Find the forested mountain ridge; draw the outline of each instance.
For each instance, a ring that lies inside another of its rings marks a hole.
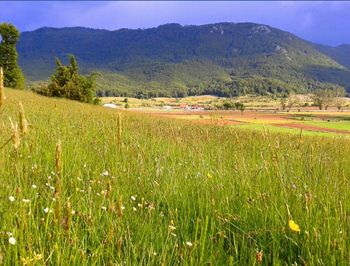
[[[181,96],[208,93],[227,96],[248,93],[281,93],[292,90],[300,92],[306,92],[321,87],[343,86],[350,90],[350,79],[349,62],[342,56],[347,50],[340,47],[342,52],[335,48],[318,45],[305,41],[290,33],[265,25],[250,23],[219,23],[199,26],[182,26],[178,24],[168,24],[148,29],[123,29],[112,31],[91,29],[78,27],[72,28],[43,28],[30,32],[23,32],[18,46],[20,64],[29,80],[43,80],[48,78],[54,67],[54,58],[58,57],[64,61],[68,54],[75,54],[83,72],[98,71],[102,73],[98,81],[100,90],[107,94],[141,96]]]

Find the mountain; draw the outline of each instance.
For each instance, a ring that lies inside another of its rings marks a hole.
[[[142,96],[181,96],[208,93],[227,96],[249,93],[283,93],[287,91],[306,92],[319,87],[343,86],[350,91],[350,78],[348,46],[335,48],[313,44],[299,38],[292,34],[269,26],[251,23],[219,23],[199,26],[182,26],[178,24],[168,24],[148,29],[121,29],[113,31],[92,29],[79,27],[69,28],[43,28],[30,32],[22,32],[18,46],[19,62],[29,81],[47,80],[54,68],[54,58],[58,57],[65,62],[68,54],[74,54],[77,58],[83,73],[97,71],[101,73],[98,79],[100,93],[109,95]]]
[[[321,52],[325,54],[344,66],[350,69],[350,45],[346,44],[345,44],[334,47],[327,46],[321,45],[315,45],[315,48],[319,50]]]

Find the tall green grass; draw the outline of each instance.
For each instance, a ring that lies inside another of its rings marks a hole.
[[[188,121],[178,121],[125,112],[119,116],[116,111],[65,100],[44,98],[28,92],[6,90],[7,99],[0,112],[0,196],[0,264],[13,265],[24,263],[62,265],[251,265],[257,264],[257,252],[263,252],[262,264],[289,265],[293,264],[316,265],[347,265],[350,259],[349,245],[350,177],[350,141],[328,137],[313,137],[243,130],[231,127],[197,126]],[[18,121],[20,100],[29,124],[28,133],[21,137],[20,147],[15,150],[10,139],[12,133],[9,120]],[[293,232],[287,225],[290,218],[301,227],[301,233]],[[57,175],[57,155],[62,161],[62,171]],[[62,154],[57,152],[56,145],[61,142]],[[17,241],[14,245],[9,243],[10,235]]]

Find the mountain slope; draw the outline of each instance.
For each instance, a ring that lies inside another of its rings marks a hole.
[[[291,34],[268,26],[250,23],[220,23],[200,26],[182,26],[178,24],[166,24],[156,28],[131,30],[123,29],[112,31],[81,28],[42,28],[35,31],[22,33],[18,49],[22,68],[30,80],[40,80],[48,78],[54,67],[54,57],[65,59],[67,54],[71,53],[77,56],[83,72],[98,70],[103,73],[99,80],[99,90],[122,95],[151,93],[151,95],[169,94],[179,96],[190,93],[195,94],[216,91],[228,95],[261,91],[280,92],[291,90],[305,92],[318,86],[322,83],[332,83],[350,88],[350,70],[335,56],[331,56],[318,47]],[[253,87],[245,88],[246,79],[255,80]],[[265,81],[262,88],[257,88],[261,79]]]
[[[346,44],[345,44],[334,47],[332,47],[321,45],[316,45],[315,47],[321,52],[325,54],[339,63],[348,68],[350,68],[350,45]]]

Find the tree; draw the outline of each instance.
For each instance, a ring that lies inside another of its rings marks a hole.
[[[280,104],[283,111],[286,109],[287,102],[287,98],[286,97],[282,97],[280,100]]]
[[[335,97],[334,102],[335,105],[339,111],[341,110],[343,106],[347,103],[346,99],[344,97],[346,96],[346,92],[344,88],[338,88],[334,90]]]
[[[301,103],[299,97],[293,93],[292,92],[289,96],[286,104],[289,110],[290,110],[295,106],[299,107]]]
[[[344,97],[346,93],[344,88],[340,87],[336,87],[338,88],[330,89],[319,89],[315,91],[313,96],[314,102],[319,108],[321,111],[323,108],[327,111],[328,107],[334,105],[338,107],[338,109],[341,109],[341,105],[343,104],[342,97]]]
[[[23,89],[24,87],[25,80],[21,70],[18,65],[18,54],[16,48],[16,44],[19,39],[19,33],[17,29],[11,24],[6,23],[2,23],[0,26],[0,34],[2,39],[0,45],[0,66],[2,66],[4,70],[4,86],[14,88]]]
[[[96,87],[95,80],[97,74],[93,73],[88,76],[81,76],[79,73],[79,68],[76,60],[74,56],[70,54],[69,58],[71,63],[67,66],[62,65],[61,61],[56,58],[56,69],[55,73],[51,77],[51,83],[46,87],[34,90],[38,93],[51,97],[62,97],[87,103],[98,103],[98,98],[96,97],[95,88]]]
[[[319,108],[321,111],[324,107],[326,111],[327,110],[333,100],[333,94],[332,90],[328,89],[319,89],[315,91],[313,96],[314,104],[319,107]]]
[[[222,108],[226,110],[233,109],[234,109],[234,105],[232,101],[226,101],[222,104]]]
[[[234,104],[236,109],[240,111],[241,113],[242,116],[245,109],[245,105],[244,104],[239,102],[235,102],[235,104]]]

